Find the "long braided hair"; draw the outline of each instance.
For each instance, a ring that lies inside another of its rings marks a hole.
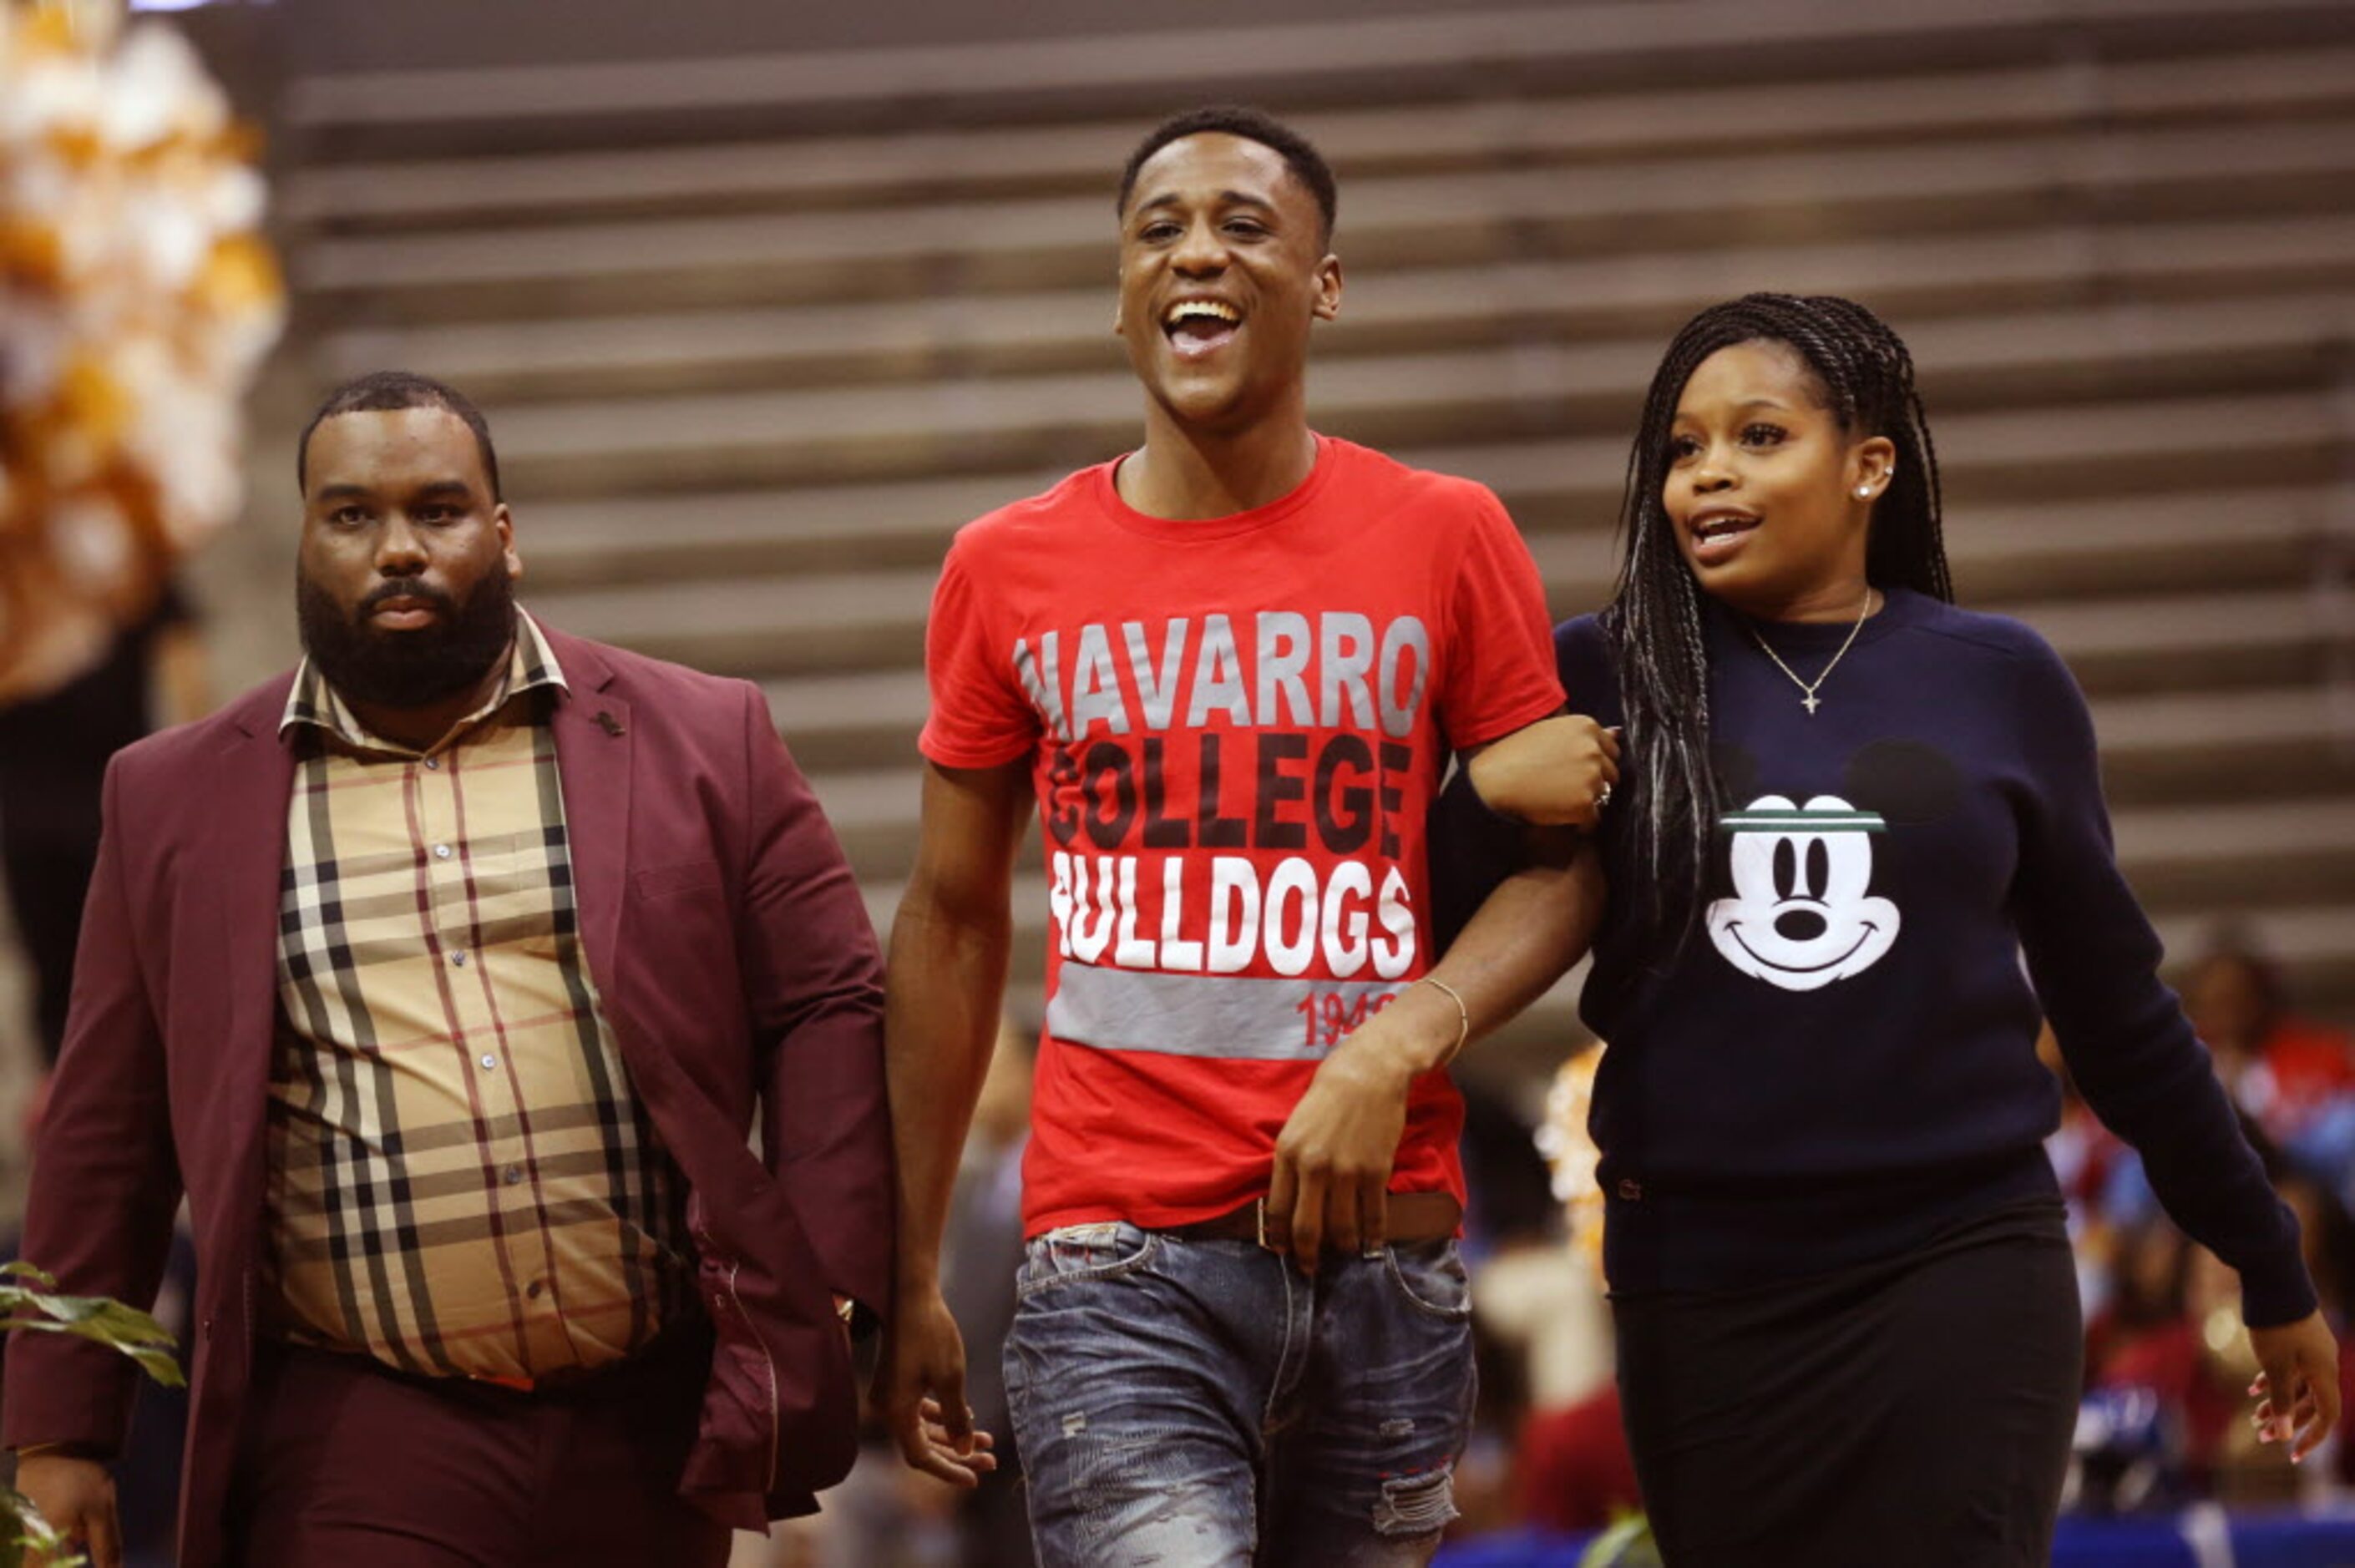
[[[1893,331],[1865,307],[1838,297],[1755,293],[1704,310],[1677,333],[1652,382],[1629,461],[1620,524],[1624,553],[1614,596],[1600,618],[1619,673],[1633,787],[1625,802],[1636,874],[1645,884],[1637,916],[1644,927],[1679,948],[1699,916],[1720,806],[1710,753],[1710,673],[1698,585],[1680,551],[1662,499],[1676,409],[1690,374],[1709,356],[1733,344],[1764,340],[1785,344],[1806,361],[1826,406],[1852,437],[1885,436],[1898,449],[1893,478],[1875,505],[1867,550],[1867,579],[1880,588],[1905,587],[1951,603],[1954,596],[1942,535],[1942,500],[1935,453],[1908,349]]]

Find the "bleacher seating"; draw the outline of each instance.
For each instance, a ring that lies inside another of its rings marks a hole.
[[[361,74],[294,84],[295,173],[285,195],[304,364],[316,383],[397,363],[468,386],[493,414],[536,608],[569,629],[761,680],[885,919],[912,855],[922,619],[938,556],[959,522],[1134,441],[1138,397],[1111,336],[1112,178],[1133,139],[1163,112],[1209,96],[1247,96],[1299,120],[1340,170],[1346,308],[1320,338],[1310,403],[1319,426],[1494,484],[1529,535],[1559,615],[1593,608],[1607,590],[1625,442],[1659,345],[1692,309],[1753,287],[1850,292],[1884,311],[1915,346],[1946,473],[1950,543],[1966,601],[2025,616],[2067,655],[2094,701],[2124,861],[2178,953],[2227,913],[2276,948],[2312,1002],[2355,1013],[2355,9],[2335,0],[2017,0],[1579,5],[1183,35],[504,71]],[[1494,1071],[1548,1059],[1576,1033],[1561,991],[1487,1058]],[[1034,978],[1046,901],[1034,876],[1021,885],[1016,990]]]

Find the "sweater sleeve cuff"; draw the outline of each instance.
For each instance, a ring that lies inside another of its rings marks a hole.
[[[2303,1319],[2316,1310],[2319,1300],[2299,1255],[2295,1248],[2242,1269],[2243,1321],[2252,1329],[2278,1327]]]

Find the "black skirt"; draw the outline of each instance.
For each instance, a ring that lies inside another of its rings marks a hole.
[[[1963,1224],[1907,1254],[1828,1274],[1741,1291],[1661,1294],[1614,1299],[1623,1410],[1646,1506],[1668,1568],[2019,1568],[2047,1563],[2083,1386],[2083,1330],[2073,1265],[2060,1205],[2039,1201]]]

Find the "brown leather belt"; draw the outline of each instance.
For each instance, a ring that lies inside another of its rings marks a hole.
[[[1461,1224],[1461,1207],[1451,1194],[1441,1192],[1417,1192],[1387,1195],[1385,1241],[1411,1245],[1453,1237]],[[1250,1240],[1269,1250],[1282,1250],[1268,1235],[1263,1198],[1212,1218],[1182,1225],[1157,1227],[1166,1234],[1191,1240]]]

